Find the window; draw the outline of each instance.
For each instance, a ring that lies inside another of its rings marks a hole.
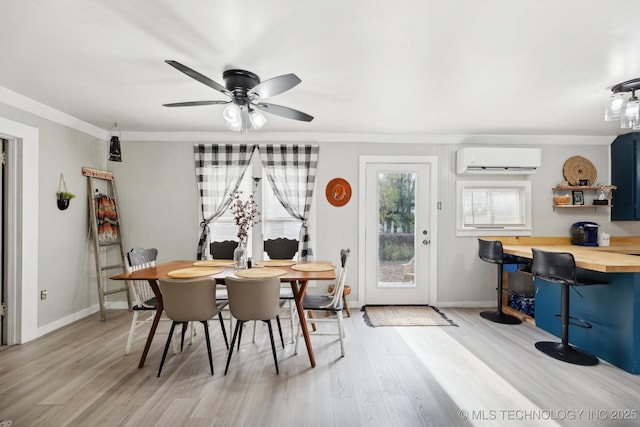
[[[299,237],[301,222],[289,214],[282,205],[273,192],[272,188],[265,175],[263,174],[262,184],[263,182],[262,203],[262,227],[264,239],[273,239],[281,237],[292,239],[298,239]]]
[[[228,208],[221,217],[215,220],[210,223],[211,235],[211,239],[216,241],[231,240],[238,240],[237,233],[238,233],[238,229],[235,223],[235,220],[230,208]],[[246,171],[238,191],[242,191],[243,199],[244,201],[251,193],[251,171],[250,168]],[[249,255],[252,250],[248,247]],[[249,243],[251,240],[251,232],[249,238]]]
[[[529,181],[458,181],[456,186],[457,200],[457,236],[486,235],[531,235],[532,228],[531,223],[531,186]]]
[[[252,165],[247,169],[239,189],[245,199],[249,194],[253,194],[260,212],[260,223],[253,228],[249,235],[248,254],[255,257],[262,252],[262,241],[268,239],[282,237],[293,239],[299,239],[301,222],[289,214],[275,196],[266,176],[262,173],[262,191],[259,195],[255,190],[254,182],[252,176],[252,171],[259,176],[262,172],[260,160],[257,156],[252,161]],[[237,229],[231,209],[227,209],[221,217],[210,223],[212,240],[237,240]],[[259,235],[254,239],[255,233],[262,230],[262,239]]]

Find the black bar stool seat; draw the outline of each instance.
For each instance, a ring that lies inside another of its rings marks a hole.
[[[478,239],[479,245],[479,256],[483,261],[497,265],[498,272],[497,283],[497,307],[496,311],[484,311],[480,313],[482,317],[495,323],[508,324],[520,324],[521,320],[514,316],[504,313],[502,308],[503,292],[503,280],[504,264],[528,263],[528,260],[513,256],[508,254],[504,254],[501,241],[497,240],[488,240]]]
[[[570,288],[589,285],[603,285],[609,283],[603,280],[578,278],[574,257],[571,253],[549,252],[533,248],[533,255],[532,274],[546,281],[562,285],[561,294],[561,342],[551,342],[543,341],[534,343],[536,348],[551,357],[569,363],[580,365],[589,366],[598,364],[598,358],[587,352],[569,344],[569,324],[587,329],[592,327],[586,320],[570,317]]]

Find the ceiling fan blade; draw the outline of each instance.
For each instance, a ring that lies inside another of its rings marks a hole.
[[[287,91],[298,85],[302,81],[294,74],[290,73],[290,74],[283,75],[269,79],[255,86],[249,91],[249,95],[255,94],[259,98],[267,98]]]
[[[200,73],[176,61],[172,60],[165,60],[165,62],[180,71],[198,81],[232,98],[233,94],[222,85],[214,81]]]
[[[279,105],[268,103],[257,103],[253,105],[257,108],[268,113],[291,119],[309,122],[313,120],[314,117],[300,111],[287,107]]]
[[[175,107],[196,106],[213,105],[224,104],[228,104],[232,102],[230,101],[192,101],[188,102],[182,102],[163,104],[163,106],[168,107]]]

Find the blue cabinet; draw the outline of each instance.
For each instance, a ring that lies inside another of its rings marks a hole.
[[[638,158],[640,150],[640,133],[636,132],[618,136],[611,145],[611,177],[612,181],[617,187],[615,195],[615,204],[611,209],[611,221],[633,221],[640,220],[640,184],[638,180],[640,176],[640,163]]]
[[[570,316],[582,319],[590,323],[592,327],[588,329],[575,326],[573,321],[569,324],[569,339],[570,343],[614,365],[634,374],[640,374],[640,273],[609,273],[603,276],[610,283],[606,285],[579,286],[580,296],[574,290],[570,290]],[[535,315],[536,326],[556,336],[561,338],[561,322],[558,316],[561,311],[561,285],[545,281],[537,277],[535,280],[536,286]]]

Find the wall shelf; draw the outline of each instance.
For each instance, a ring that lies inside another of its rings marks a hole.
[[[613,207],[611,191],[618,188],[614,185],[604,185],[582,186],[564,186],[560,185],[552,188],[552,190],[555,194],[559,192],[571,192],[575,191],[590,192],[595,192],[603,191],[607,192],[607,196],[604,200],[608,200],[608,203],[603,205],[589,204],[576,205],[570,203],[562,205],[560,204],[553,204],[551,208],[575,208],[579,209],[590,208],[594,209],[601,208],[608,208]]]
[[[564,205],[557,205],[555,204],[551,207],[558,208],[602,208],[611,207],[614,206],[609,204],[605,205],[568,205],[570,204]]]
[[[596,191],[603,189],[608,191],[617,189],[616,185],[603,185],[601,186],[557,186],[552,188],[553,191]]]

